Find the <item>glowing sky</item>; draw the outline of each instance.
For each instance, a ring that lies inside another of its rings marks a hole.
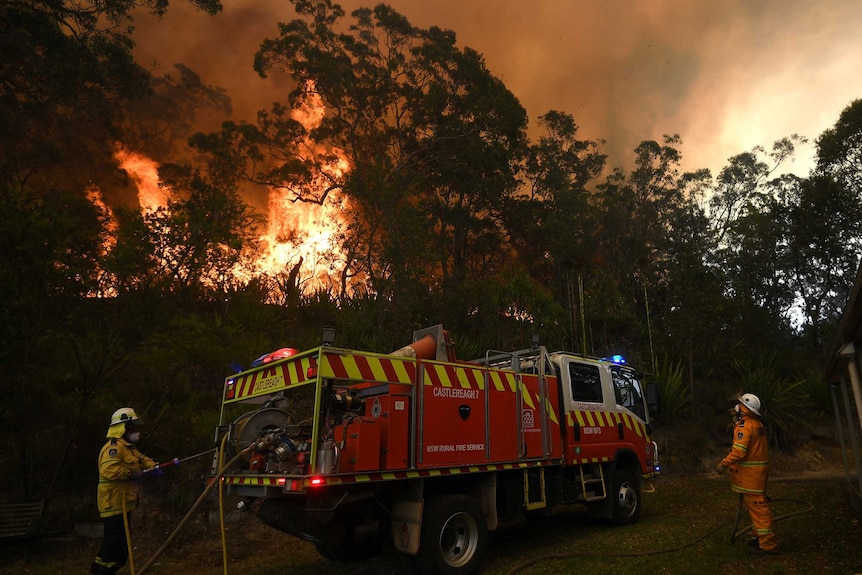
[[[794,133],[813,139],[836,122],[841,111],[853,100],[862,97],[862,0],[531,0],[394,0],[388,3],[422,29],[435,25],[455,31],[460,46],[469,46],[484,55],[488,67],[520,99],[532,121],[552,108],[570,113],[581,128],[580,137],[607,140],[603,149],[612,165],[629,165],[638,142],[674,133],[681,135],[685,169],[709,168],[716,174],[728,157]],[[182,4],[172,4],[168,16],[155,27],[147,17],[139,17],[136,56],[145,67],[157,61],[166,70],[178,61],[197,71],[206,83],[225,87],[234,104],[234,117],[252,120],[256,111],[283,97],[289,86],[284,79],[258,79],[252,68],[252,58],[262,39],[276,37],[276,25],[295,16],[287,0],[224,0],[225,11],[214,17],[196,13]],[[793,172],[807,176],[813,146],[802,147]],[[364,0],[345,0],[340,3],[348,13],[357,7],[374,5]]]

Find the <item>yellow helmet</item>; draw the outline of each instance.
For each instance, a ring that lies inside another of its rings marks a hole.
[[[128,407],[124,407],[117,410],[112,414],[110,424],[111,426],[122,423],[125,423],[129,421],[135,421],[139,419],[134,410]]]
[[[112,415],[110,424],[106,436],[108,438],[119,438],[123,436],[126,430],[126,423],[134,421],[140,421],[137,415],[133,409],[127,407],[116,410]]]

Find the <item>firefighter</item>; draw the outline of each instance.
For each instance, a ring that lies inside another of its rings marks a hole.
[[[772,529],[772,517],[768,498],[766,494],[769,466],[767,433],[761,417],[761,401],[755,394],[745,393],[739,397],[735,406],[736,420],[733,431],[732,447],[730,453],[717,464],[715,469],[720,474],[729,468],[731,475],[731,486],[733,491],[739,494],[751,518],[756,537],[748,542],[750,553],[755,554],[774,554],[778,552],[778,544]]]
[[[145,470],[151,469],[158,473],[159,468],[154,460],[142,454],[135,446],[141,436],[141,422],[133,409],[126,407],[117,410],[113,413],[106,436],[109,440],[100,451],[99,458],[99,481],[97,493],[97,501],[100,515],[104,523],[104,534],[102,543],[97,556],[91,566],[91,573],[98,575],[112,575],[128,561],[128,547],[126,528],[130,511],[138,506],[138,481]]]

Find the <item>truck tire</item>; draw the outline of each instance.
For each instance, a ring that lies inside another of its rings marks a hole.
[[[628,525],[637,522],[641,513],[642,501],[640,478],[634,473],[627,469],[619,469],[613,474],[612,489],[608,496],[613,497],[613,522],[618,525]]]
[[[483,560],[487,549],[488,539],[487,523],[480,505],[474,498],[459,494],[450,494],[437,497],[426,504],[422,523],[419,554],[409,558],[415,571],[424,575],[468,575],[477,571]]]

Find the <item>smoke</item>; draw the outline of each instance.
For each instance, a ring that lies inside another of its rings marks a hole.
[[[390,0],[390,4],[416,26],[426,28],[435,25],[455,31],[460,46],[469,46],[484,55],[488,67],[522,101],[535,131],[536,117],[554,108],[574,115],[582,138],[605,140],[611,166],[629,166],[638,142],[676,133],[682,137],[683,166],[687,169],[710,168],[715,174],[730,156],[795,133],[813,139],[836,121],[842,109],[862,94],[858,24],[862,17],[862,3],[852,0],[836,0],[826,3],[791,0],[692,2],[688,0],[656,0],[633,2],[626,0],[537,0],[531,3],[512,0]],[[289,79],[275,75],[263,81],[252,70],[253,55],[263,39],[277,36],[277,24],[296,17],[286,0],[238,0],[225,3],[224,12],[213,17],[197,12],[185,4],[174,4],[162,22],[143,15],[137,18],[136,57],[146,68],[157,62],[164,70],[179,62],[195,70],[206,84],[224,87],[233,102],[233,119],[253,120],[256,112],[285,97],[290,87]],[[800,150],[799,173],[805,176],[814,147]],[[340,1],[348,14],[357,7],[374,5],[364,0]]]

